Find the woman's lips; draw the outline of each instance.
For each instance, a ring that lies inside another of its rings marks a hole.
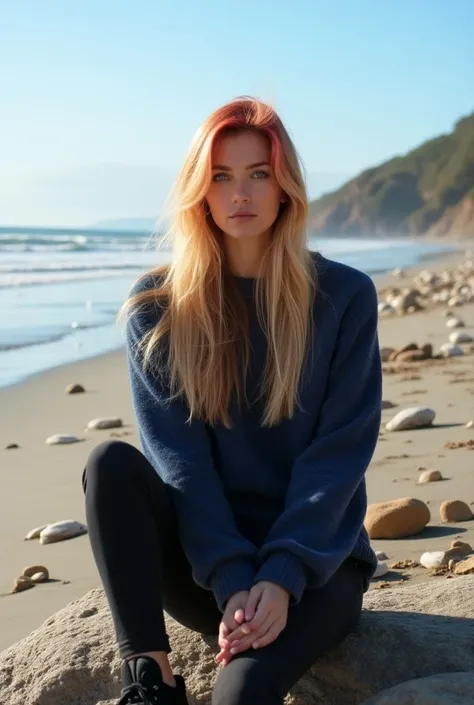
[[[257,216],[254,214],[236,214],[232,216],[231,215],[231,219],[242,221],[245,220],[249,220]]]

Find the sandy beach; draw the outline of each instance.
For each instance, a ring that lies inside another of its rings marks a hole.
[[[1,468],[0,477],[0,651],[26,636],[53,613],[100,584],[86,535],[50,545],[23,540],[28,531],[37,526],[65,519],[85,522],[81,476],[88,454],[97,443],[116,435],[138,446],[136,427],[131,407],[124,352],[120,351],[52,370],[0,391],[1,416],[0,439]],[[474,506],[474,452],[466,448],[448,449],[446,442],[474,440],[474,429],[466,429],[466,423],[474,417],[474,351],[465,346],[466,354],[460,357],[411,363],[406,369],[384,373],[384,400],[392,402],[393,408],[384,410],[380,439],[367,476],[369,504],[408,496],[423,500],[430,508],[431,520],[422,534],[406,539],[372,541],[374,548],[387,553],[389,565],[407,559],[418,560],[424,551],[446,550],[453,539],[460,538],[474,546],[474,521],[441,523],[439,508],[443,501],[460,499]],[[448,339],[449,332],[443,312],[448,306],[440,304],[428,310],[400,316],[380,317],[380,346],[399,348],[409,343],[432,344],[436,352]],[[432,428],[391,433],[383,431],[384,424],[404,407],[427,406],[437,411]],[[7,594],[24,567],[32,564],[46,565],[53,580],[22,593]],[[423,566],[405,570],[393,570],[382,578],[383,582],[445,580],[445,576],[432,576]],[[84,431],[86,425],[93,417],[119,415],[125,426],[115,431]],[[474,336],[474,302],[452,310],[465,321],[464,331]],[[44,439],[56,433],[75,434],[84,440],[71,445],[47,446]],[[441,471],[444,480],[423,485],[416,484],[420,466]],[[431,271],[439,271],[465,259],[463,255],[457,254],[423,265]],[[390,276],[376,282],[379,290],[389,285],[409,286],[410,272],[404,281]],[[86,388],[86,394],[66,395],[65,386],[78,382]],[[18,443],[19,449],[5,450],[7,444]],[[377,589],[379,582],[374,580],[370,589]]]

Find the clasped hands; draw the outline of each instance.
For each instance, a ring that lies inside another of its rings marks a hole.
[[[252,587],[251,591],[242,591],[234,594],[227,602],[219,629],[218,642],[221,650],[216,658],[217,662],[227,666],[233,656],[252,648],[260,648],[272,643],[286,626],[290,595],[287,590],[274,583],[266,581],[261,581]]]

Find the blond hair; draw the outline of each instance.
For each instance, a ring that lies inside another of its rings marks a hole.
[[[173,242],[173,256],[171,264],[159,267],[143,276],[153,276],[158,285],[130,297],[120,312],[130,314],[139,310],[143,304],[166,302],[163,313],[142,341],[144,368],[154,368],[158,344],[166,339],[168,352],[166,365],[170,399],[184,398],[189,408],[190,418],[199,418],[211,425],[221,422],[227,429],[232,427],[228,408],[231,396],[235,391],[239,409],[246,394],[242,377],[247,373],[250,351],[247,311],[243,298],[227,268],[222,238],[206,206],[205,198],[211,183],[211,153],[216,137],[229,132],[253,130],[267,137],[271,147],[271,164],[274,175],[286,197],[272,229],[270,242],[262,258],[255,291],[258,319],[268,341],[267,357],[259,389],[259,398],[266,402],[261,426],[273,426],[292,416],[299,401],[299,385],[307,356],[313,323],[312,306],[317,289],[314,261],[306,243],[307,199],[303,177],[296,149],[274,108],[254,98],[242,97],[229,102],[210,115],[197,131],[173,189],[174,203],[172,224],[164,239]]]

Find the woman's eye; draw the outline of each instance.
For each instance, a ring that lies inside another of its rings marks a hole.
[[[218,173],[213,175],[213,181],[215,181],[217,182],[225,180],[228,176],[226,173]]]
[[[252,177],[261,178],[266,178],[269,176],[268,172],[264,171],[257,171],[253,173]]]

